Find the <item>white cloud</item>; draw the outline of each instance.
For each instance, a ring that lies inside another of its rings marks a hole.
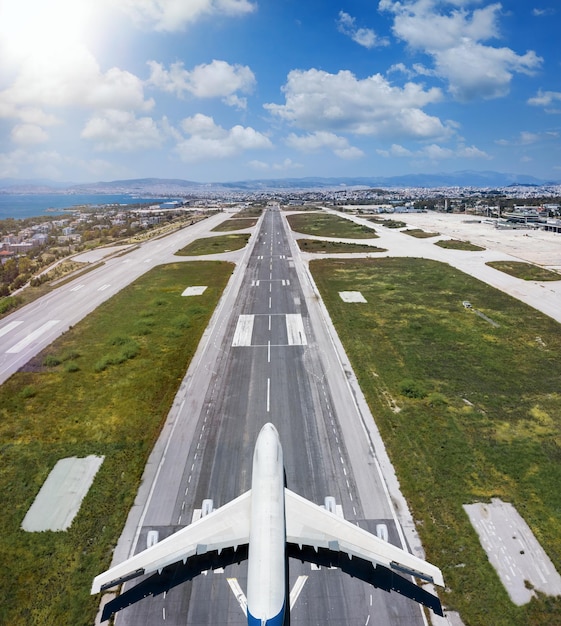
[[[170,65],[169,70],[165,69],[163,65],[154,61],[148,62],[151,72],[148,83],[177,96],[182,96],[187,93],[199,98],[210,98],[223,97],[227,103],[240,108],[245,108],[245,100],[234,96],[235,92],[240,91],[246,93],[251,92],[255,84],[255,77],[249,66],[232,65],[224,61],[214,60],[210,63],[198,65],[190,71],[186,70],[182,62],[177,62]]]
[[[0,93],[0,110],[11,111],[14,116],[21,116],[20,111],[38,110],[44,117],[43,108],[79,106],[90,108],[102,108],[147,110],[153,107],[153,101],[144,99],[142,80],[129,72],[116,68],[111,68],[106,72],[102,72],[96,60],[90,52],[83,47],[74,47],[61,57],[52,58],[49,54],[39,57],[31,57],[21,67],[18,75],[12,85]]]
[[[555,104],[561,105],[561,92],[547,91],[539,90],[537,95],[533,97],[528,100],[528,104],[534,106],[540,106],[544,107],[547,113],[561,113],[561,109],[548,108]]]
[[[48,134],[39,126],[32,124],[19,124],[14,127],[11,132],[11,138],[14,143],[25,145],[29,145],[43,143],[48,140]]]
[[[555,15],[556,11],[555,9],[551,8],[539,9],[541,8],[534,8],[532,12],[533,15],[537,17],[545,17]]]
[[[249,165],[255,169],[263,171],[286,171],[303,168],[302,164],[292,161],[289,157],[280,162],[270,164],[262,161],[256,160],[249,161]]]
[[[359,149],[350,145],[347,139],[327,131],[319,131],[317,132],[301,136],[291,133],[287,138],[286,143],[291,147],[304,152],[314,152],[327,149],[332,151],[341,158],[346,159],[360,158],[365,154]]]
[[[134,113],[116,110],[109,110],[96,115],[89,120],[81,133],[81,137],[95,142],[95,149],[103,151],[129,152],[141,149],[157,148],[161,146],[165,137],[161,127],[150,117],[136,118]]]
[[[247,0],[114,0],[115,4],[126,12],[138,23],[154,30],[171,32],[183,30],[186,26],[206,16],[221,15],[235,16],[248,14],[256,10],[257,5]]]
[[[450,129],[437,118],[422,111],[422,106],[440,101],[442,96],[440,90],[436,88],[425,90],[422,86],[409,82],[402,88],[393,86],[381,75],[377,74],[361,80],[356,78],[350,71],[343,70],[336,74],[331,74],[321,70],[313,69],[307,71],[295,70],[290,72],[283,90],[286,100],[284,105],[270,103],[263,106],[272,114],[304,130],[312,131],[348,132],[357,134],[390,137],[404,136],[409,138],[428,139],[450,135]]]
[[[501,139],[495,141],[495,143],[501,146],[525,146],[544,141],[557,140],[559,137],[559,132],[555,131],[548,131],[541,133],[536,133],[528,131],[521,131],[517,137],[513,140]]]
[[[378,149],[377,153],[385,157],[409,157],[414,156],[412,152],[408,149],[398,144],[392,144],[390,150],[386,150]]]
[[[474,99],[478,97],[487,98],[497,98],[508,94],[513,72],[528,74],[538,67],[541,61],[532,50],[521,57],[508,48],[495,48],[471,42],[464,42],[457,46],[441,52],[435,55],[437,73],[444,76],[449,80],[450,91],[458,100],[465,101]]]
[[[23,175],[49,178],[56,179],[60,178],[61,172],[61,166],[65,164],[65,160],[57,151],[29,151],[22,149],[18,149],[8,153],[0,153],[0,178],[11,177],[17,177]]]
[[[471,3],[458,0],[447,3],[457,7],[445,12],[441,8],[445,3],[435,0],[412,0],[401,2],[382,0],[378,7],[394,14],[393,33],[400,39],[404,41],[412,48],[425,53],[433,58],[435,74],[448,82],[450,91],[456,99],[463,101],[479,98],[496,98],[507,94],[514,74],[519,73],[531,74],[540,67],[542,60],[533,50],[521,55],[506,47],[498,48],[482,43],[499,37],[498,17],[502,8],[498,2],[479,9],[469,10],[463,6]]]
[[[263,134],[250,127],[244,127],[237,125],[228,130],[223,128],[215,123],[212,117],[200,114],[182,120],[181,128],[189,137],[181,139],[177,144],[176,150],[184,162],[195,162],[218,158],[225,158],[235,156],[249,150],[267,149],[272,147],[270,140]]]
[[[441,146],[437,144],[430,144],[416,151],[412,151],[398,144],[393,144],[389,150],[378,149],[377,153],[387,158],[426,158],[432,161],[440,161],[455,158],[465,158],[484,159],[486,160],[491,158],[488,154],[474,146],[467,146],[460,144],[454,149]]]
[[[338,30],[349,37],[358,44],[369,49],[378,46],[385,46],[389,44],[389,41],[385,38],[379,38],[373,29],[367,28],[357,28],[355,24],[356,19],[349,14],[340,10],[337,22]]]

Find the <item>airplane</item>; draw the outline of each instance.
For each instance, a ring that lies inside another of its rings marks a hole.
[[[254,450],[251,490],[213,511],[211,501],[207,500],[200,519],[94,578],[91,593],[95,594],[142,575],[155,574],[114,600],[106,608],[102,619],[107,619],[116,611],[148,595],[154,595],[192,578],[204,570],[248,559],[246,610],[248,626],[284,626],[290,621],[290,595],[288,591],[288,558],[292,557],[324,566],[335,566],[352,575],[387,591],[394,590],[432,608],[435,613],[443,615],[439,598],[415,584],[407,575],[444,587],[443,577],[439,568],[377,537],[333,512],[333,507],[324,508],[309,501],[286,488],[282,447],[277,429],[269,422],[261,428]],[[165,580],[165,572],[172,569],[174,573]],[[132,598],[120,598],[132,593]],[[188,570],[178,574],[182,567]]]

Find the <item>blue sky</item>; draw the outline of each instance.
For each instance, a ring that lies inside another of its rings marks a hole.
[[[317,176],[385,176],[469,169],[524,173],[548,180],[561,180],[561,7],[556,0],[398,0],[102,0],[0,0],[0,178],[44,178],[78,182],[146,177],[181,178],[205,182],[248,179]]]

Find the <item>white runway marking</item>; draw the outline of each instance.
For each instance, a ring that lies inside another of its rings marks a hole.
[[[103,291],[110,287],[112,285],[108,284],[106,284],[102,285],[99,289],[98,287],[98,291]]]
[[[289,596],[290,609],[292,610],[309,576],[304,575],[300,575],[295,582]]]
[[[307,341],[304,329],[302,317],[300,314],[287,314],[285,318],[286,322],[288,341],[288,345],[307,345]]]
[[[19,342],[14,346],[5,352],[8,354],[15,354],[20,352],[24,349],[30,344],[51,328],[60,322],[60,320],[50,320],[37,329],[31,333],[25,338]]]
[[[236,578],[227,578],[227,581],[243,612],[247,618],[247,599]]]
[[[240,315],[237,324],[232,344],[234,346],[251,346],[251,342],[254,322],[255,315]]]
[[[76,292],[80,290],[85,287],[85,284],[80,284],[70,289],[71,292]]]
[[[13,321],[8,324],[0,329],[0,337],[8,333],[15,328],[23,323],[23,321]]]

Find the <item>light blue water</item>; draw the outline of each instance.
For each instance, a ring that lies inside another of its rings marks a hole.
[[[100,194],[78,194],[74,195],[56,194],[6,194],[0,193],[0,219],[13,218],[17,219],[62,213],[63,209],[81,205],[99,206],[109,204],[156,204],[165,200],[161,198],[140,198],[126,194],[116,194],[112,195]],[[56,209],[56,211],[50,210],[46,209]]]

